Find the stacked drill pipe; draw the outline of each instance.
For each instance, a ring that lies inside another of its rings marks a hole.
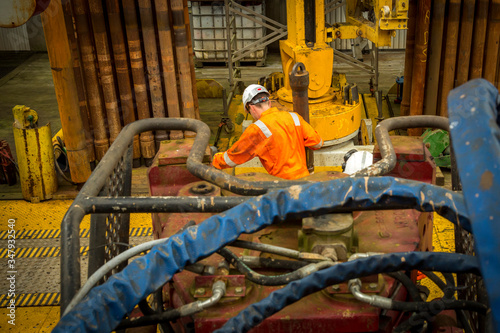
[[[138,24],[137,13],[134,0],[123,0],[123,9],[128,47],[135,95],[138,119],[148,119],[150,116],[150,104],[148,94],[143,58],[141,47],[141,41],[140,32]],[[140,134],[140,143],[141,153],[147,164],[150,164],[155,154],[154,136],[151,130]]]
[[[165,86],[165,94],[167,97],[167,104],[169,117],[180,117],[180,107],[177,99],[178,93],[174,57],[174,52],[170,27],[170,20],[167,0],[156,0],[155,5],[158,28],[159,36],[159,42],[161,50],[161,55],[164,77],[166,83]],[[170,134],[171,139],[178,139],[183,137],[182,131],[171,131]]]
[[[152,4],[150,0],[138,0],[140,19],[142,27],[142,35],[144,47],[146,64],[146,71],[149,84],[149,88],[152,110],[154,118],[164,118],[166,115],[163,97],[160,73],[160,64],[158,58],[158,47],[156,41],[154,20]],[[156,149],[158,149],[161,141],[169,139],[166,131],[156,131],[155,135]]]
[[[95,160],[94,140],[92,132],[91,123],[89,119],[90,115],[88,107],[81,66],[81,58],[78,47],[73,22],[73,15],[71,5],[69,0],[64,0],[62,3],[64,13],[64,17],[67,30],[67,34],[73,57],[73,67],[76,84],[83,127],[86,138],[86,145],[89,157],[89,162],[94,164]]]
[[[417,8],[418,0],[410,0],[409,5],[409,10],[408,14],[409,18],[406,43],[405,58],[404,82],[403,89],[403,97],[401,105],[401,116],[408,116],[410,113],[410,106],[411,86],[413,70],[413,63],[415,44],[415,36],[416,22]]]
[[[96,160],[101,160],[104,156],[109,147],[109,141],[106,129],[106,123],[101,93],[99,86],[98,70],[95,65],[96,61],[94,52],[93,39],[88,19],[89,14],[86,2],[85,0],[72,0],[73,12],[77,34],[77,39],[82,61],[84,83],[93,131]]]
[[[194,66],[187,4],[185,0],[64,0],[64,22],[74,74],[72,79],[79,102],[82,131],[64,131],[66,141],[73,143],[75,139],[82,140],[82,133],[87,138],[81,143],[87,147],[89,162],[100,161],[123,127],[138,119],[173,117],[182,117],[200,119],[196,91]],[[134,137],[133,143],[134,165],[138,165],[143,158],[147,166],[151,164],[161,141],[171,139],[179,139],[195,135],[191,132],[173,131],[159,131],[155,133],[149,131]]]
[[[177,54],[177,63],[180,85],[180,90],[182,99],[183,113],[183,117],[196,119],[194,104],[193,91],[193,83],[191,73],[192,68],[189,58],[188,39],[184,11],[184,5],[183,0],[171,0],[170,2],[172,14],[173,28],[176,52]],[[196,133],[187,131],[185,133],[186,137],[194,137]]]
[[[119,0],[106,0],[106,4],[109,22],[110,32],[117,79],[120,98],[122,119],[125,125],[133,122],[136,120],[134,108],[134,104],[129,70],[127,53],[120,14],[120,9]],[[140,160],[141,155],[138,135],[135,135],[133,141],[133,159],[140,165]]]
[[[412,75],[410,109],[410,115],[422,115],[424,107],[424,94],[426,81],[427,61],[429,38],[428,39],[429,33],[431,14],[431,0],[419,0],[417,9],[415,43],[413,66]],[[417,129],[409,129],[408,132],[411,135],[421,135],[422,129],[415,128]]]
[[[488,80],[500,88],[500,0],[445,0],[425,1],[410,1],[409,24],[407,38],[407,48],[405,58],[405,75],[401,115],[434,115],[447,116],[447,96],[452,89],[463,84],[469,80],[482,77]],[[420,135],[421,131],[409,131],[413,135]]]
[[[89,0],[90,15],[93,29],[95,48],[97,55],[97,62],[99,67],[100,81],[102,88],[105,107],[107,117],[110,143],[112,144],[121,130],[120,112],[119,111],[116,90],[115,82],[112,64],[111,53],[108,40],[108,36],[103,6],[101,0]]]

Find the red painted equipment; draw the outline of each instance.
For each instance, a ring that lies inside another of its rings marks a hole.
[[[11,186],[16,184],[17,180],[16,175],[16,169],[11,151],[7,141],[3,140],[0,140],[0,166],[1,164],[0,173],[0,184],[7,184]]]
[[[349,254],[372,252],[395,252],[428,250],[432,244],[432,215],[410,210],[357,211],[352,214],[331,214],[320,218],[297,220],[273,225],[254,234],[241,236],[239,240],[272,245],[345,261]],[[345,283],[332,286],[288,306],[259,325],[252,332],[389,332],[402,320],[402,314],[394,311],[386,311],[355,300]],[[176,274],[164,288],[163,295],[166,307],[176,308],[212,296],[212,284],[219,279],[226,282],[227,292],[220,302],[207,310],[178,320],[171,324],[175,331],[212,332],[251,304],[259,301],[281,287],[260,285],[252,282],[239,272],[228,265],[222,256],[215,254],[200,262],[214,268],[216,275],[205,276],[186,271]],[[206,196],[235,195],[207,182],[199,180],[187,171],[184,165],[193,141],[185,140],[163,142],[149,172],[151,195]],[[392,141],[399,161],[392,175],[432,183],[435,179],[435,165],[429,157],[429,153],[419,138],[411,137],[393,137]],[[181,214],[153,214],[153,226],[155,238],[169,237],[177,232],[190,221],[200,223],[212,213],[185,213]],[[361,291],[369,295],[391,297],[395,300],[405,300],[407,292],[389,276],[380,275],[363,278]],[[253,250],[229,247],[237,256],[286,259],[281,256]],[[322,181],[348,176],[338,172],[323,172],[311,175],[301,180]],[[277,180],[268,174],[244,174],[240,177],[253,181]],[[256,272],[266,275],[278,275],[287,272],[279,269],[255,267]],[[375,158],[381,158],[376,147],[374,154]],[[206,161],[209,162],[209,154],[207,149]]]

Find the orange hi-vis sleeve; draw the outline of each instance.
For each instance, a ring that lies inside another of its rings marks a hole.
[[[286,179],[297,179],[309,175],[306,165],[305,146],[315,150],[322,147],[323,141],[317,132],[297,113],[281,111],[273,107],[263,113],[260,119],[248,127],[237,142],[227,152],[215,154],[212,165],[219,169],[230,168],[242,164],[258,156],[262,164],[269,174]]]

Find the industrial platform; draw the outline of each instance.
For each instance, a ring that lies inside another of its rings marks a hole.
[[[20,187],[0,186],[0,230],[0,259],[1,267],[7,267],[7,243],[8,219],[15,219],[16,241],[16,264],[17,268],[16,283],[16,326],[9,325],[5,320],[0,321],[0,330],[14,332],[48,332],[55,326],[59,318],[59,299],[60,223],[78,190],[75,186],[67,184],[55,195],[56,199],[34,204],[21,200]],[[51,121],[53,131],[57,131],[60,125],[50,69],[46,54],[36,54],[0,80],[0,95],[7,97],[0,100],[2,110],[9,110],[14,104],[25,104],[37,109],[45,121]],[[403,72],[404,52],[387,52],[381,54],[383,68],[381,78],[381,88],[386,91],[393,85],[395,77]],[[454,226],[435,213],[433,238],[435,251],[454,252]],[[137,244],[151,239],[151,214],[131,214],[131,244]],[[215,132],[220,118],[221,100],[200,100],[200,111],[202,118]],[[243,76],[251,83],[271,72],[280,70],[279,55],[271,54],[268,58],[267,67],[249,67],[244,69]],[[209,78],[218,79],[222,85],[227,85],[227,69],[223,67],[207,67],[196,70],[197,78]],[[133,170],[133,181],[132,190],[137,195],[148,195],[145,166]],[[369,87],[364,73],[358,72],[339,62],[335,67],[338,72],[348,71],[348,80],[358,83],[362,92],[368,92]],[[87,215],[82,224],[80,232],[81,242],[81,259],[84,264],[87,260],[89,219]],[[10,117],[3,117],[0,123],[0,136],[12,143],[12,121]],[[0,312],[1,318],[7,318],[6,300],[7,280],[1,278]],[[424,279],[421,283],[429,286],[432,292],[430,297],[439,297],[439,291],[429,282]],[[82,269],[82,281],[85,281],[86,272]],[[223,133],[223,139],[229,141],[229,135]]]

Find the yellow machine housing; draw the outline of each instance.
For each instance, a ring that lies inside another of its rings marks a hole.
[[[309,87],[308,92],[310,112],[309,116],[311,125],[318,131],[327,146],[343,142],[349,140],[358,133],[361,122],[361,113],[362,109],[359,100],[355,101],[345,98],[343,92],[346,82],[342,82],[337,86],[332,85],[334,51],[327,43],[331,42],[334,38],[347,39],[359,37],[369,38],[376,46],[385,46],[390,45],[394,29],[406,29],[407,25],[408,0],[347,0],[347,22],[330,27],[325,26],[325,8],[323,0],[287,0],[287,17],[288,39],[280,41],[281,58],[284,76],[284,86],[276,93],[279,103],[283,109],[293,110],[293,104],[292,93],[288,76],[295,64],[301,61],[309,73]],[[374,22],[363,18],[362,11],[372,10],[375,17]]]
[[[58,188],[51,134],[50,122],[46,126],[37,127],[38,114],[33,110],[23,105],[18,105],[13,108],[14,121],[13,128],[19,171],[22,193],[24,199],[32,202],[37,202],[53,198],[52,194],[56,192]]]

